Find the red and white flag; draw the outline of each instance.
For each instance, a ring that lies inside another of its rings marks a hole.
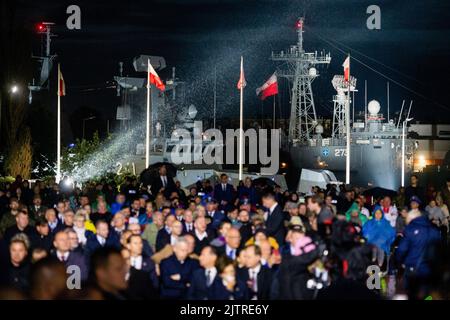
[[[58,93],[57,91],[58,96],[64,96],[66,95],[65,86],[65,82],[62,74],[60,69],[60,65],[58,63]]]
[[[344,67],[344,79],[345,81],[349,81],[350,71],[350,56],[347,56],[347,57],[344,62],[342,66]]]
[[[156,72],[152,66],[150,62],[150,60],[148,60],[148,82],[149,84],[153,84],[159,89],[162,91],[166,90],[165,89],[165,86],[161,79]]]
[[[262,86],[256,89],[256,95],[260,95],[261,94],[260,98],[263,100],[268,97],[274,95],[278,94],[278,88],[277,77],[275,73],[262,85]]]
[[[246,86],[246,82],[244,73],[243,62],[243,57],[241,57],[241,63],[240,76],[239,80],[237,84],[237,87],[239,90],[245,87]]]

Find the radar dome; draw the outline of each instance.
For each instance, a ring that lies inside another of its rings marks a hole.
[[[324,130],[323,126],[319,124],[319,125],[316,126],[315,131],[317,134],[323,134]]]
[[[317,71],[316,68],[313,67],[309,69],[309,75],[311,76],[315,76],[317,75]]]
[[[377,115],[379,112],[381,108],[379,102],[375,100],[371,100],[368,104],[368,110],[371,116],[372,115]]]

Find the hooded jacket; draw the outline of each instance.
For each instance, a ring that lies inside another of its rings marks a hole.
[[[384,214],[382,210],[378,208],[377,210],[381,210],[382,216],[380,220],[375,219],[375,215],[363,225],[362,232],[363,236],[366,238],[368,243],[376,246],[383,250],[384,252],[389,253],[390,251],[390,247],[395,238],[395,230],[387,219],[385,219]]]
[[[440,235],[439,231],[429,220],[427,216],[421,216],[412,220],[406,227],[404,231],[404,236],[400,242],[396,252],[396,260],[404,264],[409,269],[413,268],[418,276],[427,276],[430,272],[429,265],[425,253],[426,249],[432,244],[440,240]]]

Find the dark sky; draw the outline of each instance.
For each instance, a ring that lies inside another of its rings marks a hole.
[[[450,99],[448,80],[450,73],[450,2],[439,0],[384,0],[380,1],[350,0],[242,0],[205,0],[65,1],[38,0],[34,1],[19,1],[21,16],[31,25],[41,20],[52,21],[57,24],[55,31],[59,36],[53,40],[52,48],[59,56],[68,88],[66,100],[67,108],[73,111],[83,105],[99,110],[104,118],[113,118],[119,101],[113,89],[105,89],[107,83],[117,74],[119,61],[124,61],[126,74],[135,75],[132,69],[132,58],[141,54],[160,55],[165,57],[169,68],[160,72],[163,78],[168,78],[172,66],[176,66],[178,76],[189,83],[188,99],[195,103],[205,118],[212,114],[212,78],[215,63],[218,71],[218,115],[224,117],[238,115],[239,96],[236,85],[239,75],[239,57],[244,54],[247,85],[245,105],[249,116],[258,116],[262,106],[254,94],[254,89],[262,84],[275,70],[275,65],[268,59],[272,51],[284,50],[296,42],[295,19],[303,14],[306,18],[305,47],[311,51],[331,51],[332,61],[328,69],[320,70],[321,76],[313,83],[318,114],[330,118],[332,107],[331,97],[334,92],[331,85],[332,75],[341,73],[344,54],[318,37],[334,40],[336,45],[382,73],[418,93],[414,94],[390,82],[390,110],[399,110],[403,99],[414,99],[413,116],[424,121],[449,121]],[[358,79],[357,109],[363,110],[364,80],[368,80],[368,98],[380,100],[384,112],[386,107],[386,79],[353,61],[351,71]],[[82,31],[70,31],[65,28],[66,9],[69,4],[78,4],[82,11]],[[366,7],[375,3],[381,7],[381,30],[372,31],[366,28]],[[285,116],[289,111],[287,87],[284,82],[280,99]],[[268,105],[265,110],[267,118],[271,116],[271,109]],[[365,54],[373,60],[361,56],[355,50]],[[99,90],[86,92],[91,87]],[[382,66],[374,61],[380,62],[391,68]]]

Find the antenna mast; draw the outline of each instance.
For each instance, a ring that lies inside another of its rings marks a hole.
[[[330,54],[317,53],[317,51],[313,53],[308,53],[304,51],[303,44],[304,18],[302,17],[297,20],[296,26],[298,37],[298,41],[296,45],[292,45],[287,52],[282,51],[278,53],[272,52],[271,60],[285,62],[287,68],[282,69],[278,67],[277,75],[288,79],[293,82],[291,102],[291,112],[289,128],[289,142],[304,142],[311,138],[315,127],[317,124],[317,118],[312,90],[312,81],[319,75],[315,66],[321,64],[329,64],[331,60]]]

